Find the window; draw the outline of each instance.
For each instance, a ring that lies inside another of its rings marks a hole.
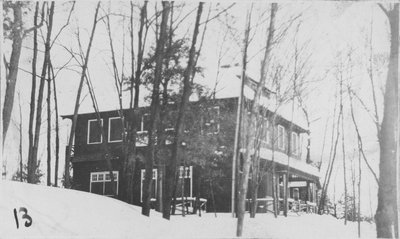
[[[262,126],[261,131],[262,129],[261,136],[261,143],[262,147],[266,147],[271,144],[270,126],[270,124],[268,118],[264,117],[262,122]]]
[[[152,200],[156,200],[157,192],[157,169],[153,169],[152,181],[152,185],[151,198]],[[145,176],[145,169],[142,169],[141,172],[141,190],[140,199],[142,203],[143,197],[143,187]]]
[[[93,120],[88,120],[88,130],[87,143],[90,144],[98,144],[102,143],[102,140],[101,129],[98,124],[97,119],[91,119]],[[101,126],[103,126],[103,119],[101,119]]]
[[[147,131],[145,132],[149,131],[150,127],[151,127],[150,122],[150,114],[146,113],[142,115],[141,130],[139,131]]]
[[[108,171],[103,171],[105,172],[92,172],[90,175],[90,192],[101,195],[112,196],[119,195],[118,194],[118,187],[119,183],[118,182],[118,178],[119,172],[117,171],[113,171],[114,181],[114,185],[116,192],[116,194],[114,195],[112,191],[112,186],[111,179],[110,175]]]
[[[179,178],[177,186],[177,191],[176,193],[177,197],[182,197],[182,186],[184,186],[184,191],[183,196],[186,197],[192,197],[193,193],[192,186],[193,188],[193,180],[192,182],[193,174],[193,166],[188,166],[184,168],[185,167],[181,166],[179,168]],[[181,184],[184,183],[184,185]]]
[[[299,154],[299,137],[297,133],[293,132],[292,131],[291,138],[291,150],[292,154],[297,155]]]
[[[173,128],[166,128],[165,131],[166,138],[165,140],[165,144],[168,145],[172,144],[173,143],[175,134],[174,135],[175,129]]]
[[[108,141],[111,142],[121,142],[123,138],[123,131],[122,119],[119,117],[111,117],[113,118],[109,118],[109,122],[108,137]]]
[[[286,149],[285,148],[285,128],[283,126],[279,125],[278,126],[278,148],[282,150]]]
[[[220,111],[220,107],[218,106],[213,106],[215,107],[211,107],[207,108],[207,112],[205,116],[205,128],[208,134],[213,134],[211,133],[218,134],[220,129],[219,121]]]

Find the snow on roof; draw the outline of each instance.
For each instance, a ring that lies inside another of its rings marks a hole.
[[[241,67],[232,67],[230,68],[220,68],[217,78],[217,72],[215,71],[205,69],[203,73],[204,76],[198,76],[195,78],[195,82],[203,85],[209,88],[213,92],[215,89],[215,98],[220,99],[238,97],[240,96],[241,80]],[[260,103],[262,105],[274,113],[276,109],[277,114],[281,116],[287,120],[292,122],[304,129],[308,129],[307,122],[305,117],[297,102],[295,102],[293,113],[292,112],[292,101],[282,104],[277,107],[275,94],[268,85],[264,90],[270,94],[269,98],[265,97],[265,94],[261,96]],[[249,99],[254,99],[254,91],[248,81],[244,88],[244,96]],[[247,77],[254,83],[259,81],[257,75],[252,72],[247,72]]]

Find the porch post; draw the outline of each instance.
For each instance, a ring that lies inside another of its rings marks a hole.
[[[287,175],[286,173],[282,173],[283,181],[283,189],[284,205],[284,215],[287,216],[288,208],[288,182]]]

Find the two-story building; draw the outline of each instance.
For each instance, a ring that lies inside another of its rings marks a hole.
[[[179,176],[177,180],[177,198],[182,196],[190,198],[199,197],[207,202],[207,209],[213,211],[231,211],[232,179],[232,163],[235,138],[235,133],[239,96],[218,96],[211,100],[198,100],[190,102],[186,118],[184,144],[181,149]],[[122,143],[123,129],[120,116],[117,110],[100,112],[101,120],[105,134],[101,137],[95,113],[79,114],[75,135],[72,161],[73,173],[73,188],[80,190],[114,197],[125,200],[119,196],[122,189],[120,184],[123,167],[124,156]],[[260,149],[260,158],[264,165],[269,165],[274,161],[276,165],[276,172],[278,176],[277,184],[279,190],[278,195],[282,198],[283,186],[286,179],[285,175],[289,167],[289,196],[311,204],[317,202],[317,190],[319,186],[318,169],[312,165],[305,148],[304,139],[308,131],[299,125],[269,109],[265,106],[263,113],[263,120]],[[140,205],[142,200],[142,188],[144,177],[144,165],[147,146],[147,136],[149,128],[149,107],[142,107],[139,114],[141,120],[137,124],[137,152],[134,182],[134,204]],[[258,193],[260,200],[260,207],[267,206],[262,203],[272,198],[272,173],[267,166],[262,178]],[[112,195],[110,174],[106,163],[103,158],[101,149],[103,141],[107,141],[110,151],[117,195]],[[167,135],[173,132],[173,125],[177,110],[176,104],[169,104],[164,128]],[[168,148],[171,143],[171,138],[167,136],[165,144],[167,150],[161,150],[156,154],[158,158],[157,162],[167,162],[169,155]],[[158,186],[158,170],[154,167],[153,174],[153,186],[152,201],[157,200]],[[130,119],[131,111],[127,108],[124,112],[126,121]],[[72,119],[72,115],[67,115],[62,118]],[[266,92],[267,101],[271,92]],[[237,162],[238,170],[240,170],[240,162]]]

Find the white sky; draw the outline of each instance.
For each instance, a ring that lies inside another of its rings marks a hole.
[[[368,38],[372,27],[373,54],[378,59],[384,59],[388,52],[389,42],[386,18],[375,2],[362,3],[314,2],[304,2],[300,3],[286,2],[279,5],[276,26],[280,26],[290,18],[302,12],[300,29],[297,38],[299,47],[307,43],[305,54],[311,54],[309,61],[310,72],[306,79],[314,82],[309,84],[310,92],[306,100],[312,122],[311,128],[312,136],[312,160],[319,161],[321,157],[325,126],[328,121],[327,141],[324,152],[324,161],[328,159],[329,153],[331,118],[334,103],[335,85],[335,67],[338,63],[338,56],[345,57],[350,48],[353,49],[353,58],[354,66],[353,73],[346,76],[368,106],[372,109],[370,87],[366,73]],[[206,68],[205,85],[214,86],[216,78],[216,68],[221,48],[227,52],[221,60],[221,65],[240,63],[240,54],[245,14],[249,3],[239,2],[228,12],[232,17],[224,16],[231,27],[231,33],[225,34],[227,27],[220,21],[214,20],[208,25],[204,44],[198,65]],[[108,39],[103,22],[99,22],[90,57],[89,71],[95,90],[100,110],[118,109],[116,92],[111,71]],[[80,1],[76,3],[71,23],[60,36],[52,51],[52,58],[54,66],[63,66],[71,56],[61,48],[60,44],[77,50],[75,32],[79,25],[84,52],[85,50],[93,18],[95,1]],[[57,77],[57,90],[60,114],[72,114],[80,75],[70,70],[63,70]],[[369,157],[377,172],[379,150],[373,123],[362,108],[356,103],[356,116],[360,122],[360,128]],[[28,114],[29,110],[30,84],[31,75],[20,70],[16,90],[21,92],[21,98],[23,115],[24,147],[27,147]],[[254,39],[249,48],[249,56],[254,56],[249,63],[249,74],[258,78],[261,54],[257,54],[265,40],[265,22],[255,31]],[[5,158],[10,177],[16,169],[16,163],[19,132],[12,124],[5,148]],[[121,69],[123,25],[127,27],[128,19],[123,23],[120,17],[112,16],[112,29],[119,67]],[[294,50],[293,36],[294,26],[288,32],[286,40],[274,52],[276,61],[286,59]],[[369,184],[375,211],[376,195],[376,185],[367,169],[363,166],[363,196],[366,202],[369,198]],[[350,156],[356,144],[348,107],[345,106],[346,150]],[[53,36],[65,22],[70,4],[57,2]],[[28,36],[24,41],[24,47],[20,62],[21,68],[31,71],[30,65],[32,38]],[[60,158],[60,177],[63,170],[64,151],[68,132],[68,119],[62,122]],[[378,61],[375,75],[377,88],[383,85],[385,80],[386,64]],[[188,29],[196,18],[193,12],[185,21],[177,31],[177,35],[192,35],[192,28]],[[252,20],[256,23],[259,15],[268,12],[265,3],[256,2]],[[129,13],[129,2],[112,2],[112,10]],[[90,97],[85,97],[79,112],[93,112]],[[337,195],[341,193],[343,182],[342,174],[339,172],[335,182]],[[125,53],[125,74],[130,75],[129,48]],[[42,169],[45,173],[45,148],[43,144],[38,153],[42,158]],[[19,124],[18,98],[16,98],[13,119]],[[198,3],[186,3],[185,12],[195,8]],[[341,167],[341,148],[338,148],[337,167]],[[202,19],[206,18],[210,5],[205,4]],[[153,34],[150,29],[148,45],[153,45]],[[382,94],[378,91],[378,101],[381,111],[382,101]],[[231,4],[229,1],[218,5],[219,10]],[[44,144],[46,131],[44,124],[42,130],[42,143]],[[42,63],[42,53],[39,53],[38,66],[39,70]],[[154,12],[154,4],[152,1],[149,5],[149,12]],[[10,53],[10,43],[5,42],[6,52]],[[369,213],[369,205],[363,204],[364,211]],[[129,44],[129,36],[126,30],[126,44]],[[105,2],[103,6],[106,11],[109,3]],[[86,86],[83,95],[88,95]],[[28,151],[24,150],[24,161]],[[105,13],[101,9],[100,16]],[[77,71],[76,63],[72,61]],[[212,17],[217,10],[211,13]],[[43,115],[43,120],[48,116]],[[137,14],[139,9],[135,8]]]

